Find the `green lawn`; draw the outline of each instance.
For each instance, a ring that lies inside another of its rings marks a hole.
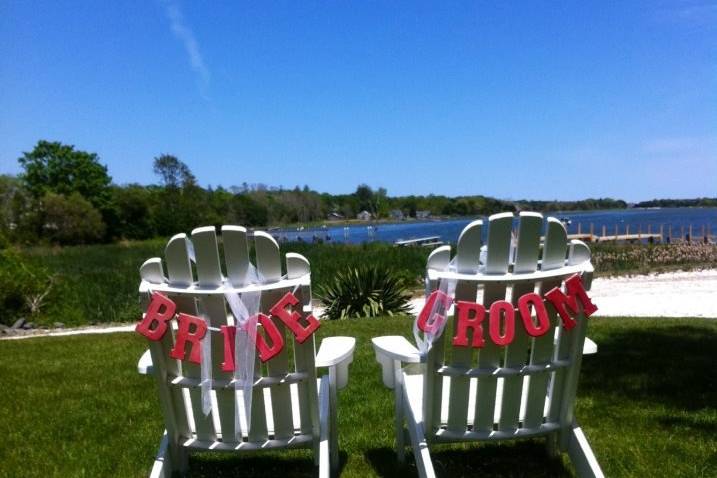
[[[136,361],[147,343],[134,333],[6,341],[0,341],[0,373],[3,389],[0,411],[0,476],[147,476],[163,429],[153,379],[136,374]],[[585,358],[576,413],[607,476],[715,476],[717,465],[717,378],[714,367],[717,348],[717,321],[698,319],[663,319],[591,318],[590,335],[599,345],[599,354]],[[369,341],[372,336],[409,333],[411,322],[401,317],[323,323],[318,336],[352,335],[359,339],[348,388],[340,394],[339,425],[342,476],[415,476],[414,466],[399,467],[393,454],[392,393],[381,385],[379,371]],[[527,441],[496,445],[456,445],[433,448],[434,465],[440,476],[571,476],[570,463],[546,458],[541,441]],[[310,452],[297,451],[234,458],[227,455],[193,455],[190,463],[191,476],[315,476]]]

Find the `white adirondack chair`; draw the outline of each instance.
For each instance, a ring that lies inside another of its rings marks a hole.
[[[579,475],[599,477],[603,475],[585,436],[574,420],[574,406],[582,355],[597,352],[597,345],[586,337],[586,320],[582,315],[577,318],[577,325],[569,331],[563,330],[553,309],[549,306],[550,332],[540,337],[532,338],[516,324],[514,341],[509,346],[499,347],[486,338],[484,347],[479,350],[452,346],[455,318],[449,317],[444,331],[427,354],[422,354],[402,336],[374,337],[373,343],[377,359],[382,366],[384,384],[395,391],[395,423],[398,459],[404,460],[405,420],[419,475],[423,477],[435,476],[428,445],[440,443],[501,440],[543,436],[548,438],[548,452],[567,451]],[[576,273],[582,273],[584,288],[589,289],[593,271],[589,248],[578,240],[569,241],[564,226],[555,218],[547,218],[544,242],[540,244],[544,223],[542,215],[535,213],[520,213],[514,256],[510,245],[514,218],[511,212],[489,217],[484,269],[479,267],[482,221],[474,221],[463,230],[458,240],[455,259],[449,268],[450,246],[439,247],[430,254],[427,263],[427,293],[437,288],[441,278],[450,277],[457,279],[455,299],[475,302],[482,288],[482,304],[488,308],[494,301],[508,298],[515,305],[518,297],[537,288],[541,295]]]
[[[250,430],[242,430],[240,442],[235,436],[235,401],[237,392],[232,385],[232,372],[222,372],[222,336],[212,340],[212,411],[207,417],[202,413],[200,366],[186,361],[180,362],[169,357],[175,333],[166,333],[161,341],[149,341],[150,346],[138,363],[138,373],[155,375],[166,428],[150,477],[169,477],[174,472],[187,473],[188,452],[202,450],[241,452],[287,448],[313,448],[315,464],[319,466],[319,476],[327,477],[338,465],[336,412],[336,392],[348,383],[348,366],[353,358],[355,339],[350,337],[325,338],[316,354],[313,335],[303,343],[293,342],[293,355],[289,343],[294,336],[277,320],[276,325],[284,336],[286,345],[279,354],[262,365],[257,358],[252,396]],[[221,233],[226,279],[222,272],[215,227],[201,227],[192,232],[191,241],[196,259],[196,279],[190,259],[192,249],[188,246],[189,238],[183,233],[169,239],[165,252],[166,271],[160,258],[149,259],[141,267],[140,294],[146,311],[150,291],[161,292],[177,304],[177,311],[197,315],[195,298],[200,300],[211,327],[233,324],[234,319],[226,303],[224,292],[232,290],[239,292],[261,289],[261,312],[268,314],[268,308],[290,290],[300,300],[302,319],[311,313],[310,263],[300,254],[286,253],[286,276],[282,276],[278,243],[268,234],[255,231],[256,269],[262,283],[247,284],[250,265],[247,231],[241,226],[222,226]],[[329,373],[317,379],[317,369],[326,367]]]

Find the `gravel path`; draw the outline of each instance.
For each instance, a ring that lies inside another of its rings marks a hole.
[[[597,316],[685,317],[694,317],[717,318],[717,269],[710,270],[642,275],[628,277],[598,278],[593,281],[590,296],[598,307]],[[2,336],[0,340],[21,339],[42,336],[64,336],[84,334],[97,334],[134,331],[135,324],[111,326],[93,326],[74,329],[36,330],[22,335]],[[411,300],[414,315],[418,313],[423,305],[423,297]],[[321,307],[316,307],[315,314],[321,314]]]

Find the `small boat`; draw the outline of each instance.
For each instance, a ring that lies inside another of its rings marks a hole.
[[[440,236],[428,236],[419,238],[404,240],[398,240],[394,242],[394,246],[423,246],[427,247],[432,246],[439,246],[445,244],[441,241]]]
[[[572,220],[568,217],[562,217],[558,219],[565,225],[568,226],[572,224]]]

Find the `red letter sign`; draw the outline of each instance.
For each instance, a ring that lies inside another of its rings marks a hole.
[[[221,325],[220,330],[224,340],[224,360],[222,363],[222,371],[227,372],[233,372],[235,369],[235,360],[234,356],[235,348],[236,326]]]
[[[271,341],[271,346],[267,345],[266,340],[262,334],[257,333],[256,338],[256,346],[259,351],[260,361],[265,362],[278,354],[282,349],[284,345],[284,339],[276,326],[269,316],[259,313],[258,318],[259,322],[263,327],[268,337]]]
[[[207,326],[204,320],[198,317],[184,313],[180,313],[178,317],[178,328],[175,346],[170,352],[170,356],[175,359],[184,360],[185,354],[185,345],[188,340],[191,346],[189,361],[197,364],[201,364],[201,356],[200,341],[207,332]],[[190,333],[190,327],[194,325],[194,332]]]
[[[546,307],[541,297],[535,293],[527,293],[520,297],[518,302],[518,306],[522,321],[529,336],[536,337],[541,336],[548,332],[550,325]],[[535,310],[536,316],[538,320],[538,325],[536,326],[533,321],[531,315],[531,304]]]
[[[167,322],[174,316],[176,309],[175,303],[163,295],[158,293],[151,294],[151,301],[148,307],[145,315],[141,322],[136,325],[136,331],[151,340],[156,341],[160,340],[166,332],[167,326]],[[156,323],[155,327],[151,328],[152,323]],[[165,309],[160,312],[161,307]]]
[[[577,273],[565,281],[566,295],[557,287],[553,288],[549,292],[545,294],[546,299],[553,305],[563,321],[563,326],[566,330],[570,330],[577,324],[568,312],[569,309],[573,316],[578,315],[579,311],[577,304],[579,300],[586,318],[592,315],[597,309],[588,296],[582,284],[580,276]]]
[[[481,324],[485,317],[485,308],[480,304],[464,301],[457,301],[456,306],[457,316],[456,335],[453,339],[453,345],[463,347],[468,347],[468,341],[467,332],[469,328],[472,329],[472,347],[476,348],[480,348],[484,346],[483,328]],[[473,317],[470,316],[473,311]]]
[[[489,315],[489,329],[490,337],[496,345],[503,346],[510,344],[514,340],[515,314],[512,304],[504,300],[500,300],[493,303],[490,308]],[[500,330],[501,320],[501,316],[505,316],[505,333],[501,335]]]
[[[287,292],[270,310],[271,314],[279,318],[294,334],[298,342],[302,343],[314,332],[319,328],[320,324],[318,320],[313,315],[309,315],[306,319],[308,323],[307,327],[303,327],[299,322],[301,318],[300,314],[295,311],[290,312],[287,308],[287,305],[294,306],[300,301],[290,292]]]
[[[431,293],[419,315],[417,325],[419,329],[426,333],[436,334],[440,329],[445,321],[445,313],[449,308],[452,301],[450,296],[439,290],[436,290]],[[438,300],[438,305],[435,311],[431,317],[431,312],[435,305]]]

